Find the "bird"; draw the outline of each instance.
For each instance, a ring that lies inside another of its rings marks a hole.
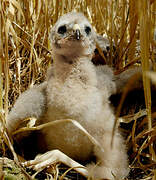
[[[87,177],[91,177],[94,179],[120,179],[126,177],[129,171],[128,160],[125,143],[117,128],[115,132],[113,147],[111,147],[112,130],[113,128],[115,117],[113,110],[110,105],[109,96],[116,92],[116,85],[113,79],[113,72],[107,65],[103,67],[97,67],[91,62],[96,46],[96,42],[97,36],[95,31],[86,17],[82,13],[74,12],[70,12],[60,17],[52,28],[49,37],[51,42],[52,50],[53,65],[48,69],[47,74],[46,81],[39,85],[35,85],[24,92],[17,99],[6,120],[6,125],[9,135],[11,135],[20,128],[24,127],[27,123],[23,120],[29,117],[36,118],[36,125],[40,126],[47,123],[58,122],[45,127],[36,133],[36,134],[34,139],[31,134],[28,138],[29,143],[37,148],[32,147],[33,154],[43,153],[42,157],[49,161],[55,156],[49,156],[51,153],[69,159],[72,163],[77,162],[82,162],[87,161],[94,157],[95,161],[89,162],[86,166],[86,170],[83,174]],[[16,140],[17,143],[24,146],[25,141],[22,139],[26,136],[25,133],[22,137],[21,134]],[[33,165],[39,161],[38,158],[32,160],[31,153],[28,153],[29,164]],[[30,146],[25,145],[25,146],[29,152]],[[84,131],[88,133],[88,137],[84,135]]]

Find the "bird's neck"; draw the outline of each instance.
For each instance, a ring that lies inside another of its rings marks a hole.
[[[73,76],[80,76],[86,74],[86,76],[92,74],[91,76],[96,73],[95,72],[93,65],[91,61],[91,57],[86,56],[80,57],[72,57],[72,58],[68,56],[59,55],[55,55],[54,64],[54,75],[55,77],[63,82],[65,82],[65,81],[68,77],[72,75]]]
[[[54,62],[53,66],[54,64],[54,75],[56,78],[61,80],[64,81],[67,77],[72,68],[73,64],[73,61],[75,60],[68,58],[70,57],[62,56],[64,55],[59,55],[55,54]]]

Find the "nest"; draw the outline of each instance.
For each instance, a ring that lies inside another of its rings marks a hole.
[[[1,126],[4,127],[1,133],[1,156],[6,156],[12,159],[12,155],[8,149],[8,142],[5,136],[5,119],[10,109],[19,95],[29,87],[44,81],[47,68],[52,64],[50,44],[48,37],[51,27],[62,14],[72,11],[82,12],[87,16],[99,35],[99,42],[101,37],[106,37],[105,43],[99,43],[92,62],[96,65],[102,64],[107,64],[113,68],[115,74],[119,74],[134,65],[138,65],[142,64],[143,84],[144,89],[126,93],[123,103],[121,100],[123,95],[119,94],[111,98],[112,103],[118,116],[120,116],[120,129],[124,136],[127,144],[131,171],[128,179],[151,179],[156,177],[155,167],[156,163],[155,151],[156,147],[155,143],[156,135],[155,111],[156,105],[154,99],[155,90],[150,88],[150,80],[146,75],[146,71],[150,71],[150,63],[155,71],[156,51],[156,40],[154,35],[156,31],[156,1],[152,0],[148,1],[120,0],[117,1],[113,0],[94,1],[82,0],[47,1],[43,0],[18,1],[10,0],[6,1],[2,0],[0,3],[0,89],[0,114]],[[0,173],[4,179],[4,164],[10,161],[5,160],[0,162]],[[76,179],[77,174],[73,173],[70,179]],[[23,174],[27,177],[31,176],[27,172]],[[54,168],[52,172],[55,174],[57,170]],[[119,110],[120,103],[122,103],[122,107]],[[16,153],[13,152],[14,158]],[[43,179],[42,174],[40,179]],[[11,147],[11,141],[9,147]]]

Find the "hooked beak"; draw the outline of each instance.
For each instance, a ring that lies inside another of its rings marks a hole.
[[[75,35],[76,39],[79,40],[80,40],[81,32],[80,33],[80,28],[78,24],[75,24],[73,27],[73,28]]]

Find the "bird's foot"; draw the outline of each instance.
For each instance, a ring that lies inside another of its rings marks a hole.
[[[21,164],[23,165],[23,166],[32,168],[37,171],[39,172],[46,168],[47,167],[53,164],[60,163],[62,163],[68,166],[73,169],[74,169],[82,175],[86,177],[88,177],[88,172],[83,165],[80,164],[75,161],[66,155],[62,152],[58,150],[51,150],[53,151],[49,151],[41,155],[35,156],[37,157],[33,160],[27,161]]]

